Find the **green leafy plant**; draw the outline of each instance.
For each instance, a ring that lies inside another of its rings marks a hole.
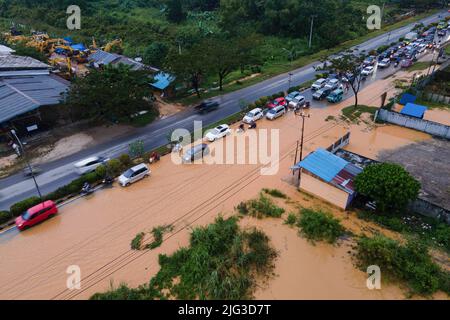
[[[263,191],[264,192],[276,198],[278,198],[287,199],[287,195],[280,191],[281,190],[274,189],[270,189],[264,188]]]
[[[145,233],[144,232],[140,232],[132,239],[131,244],[131,249],[136,250],[140,250],[142,245],[142,241],[145,235]]]
[[[296,224],[297,220],[297,215],[293,213],[290,213],[287,217],[284,223],[288,225],[293,226]]]
[[[300,234],[309,240],[313,242],[318,241],[324,241],[332,244],[336,243],[337,239],[344,234],[345,230],[338,219],[334,218],[330,213],[319,211],[315,211],[311,209],[302,209],[296,225],[300,228]]]
[[[250,200],[247,204],[250,215],[258,218],[269,217],[279,218],[286,211],[282,208],[281,208],[274,204],[272,200],[267,197],[261,192],[258,199]]]

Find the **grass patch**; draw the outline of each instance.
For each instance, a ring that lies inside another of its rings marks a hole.
[[[383,236],[379,235],[372,238],[363,237],[358,240],[356,257],[358,266],[365,271],[369,265],[376,265],[380,267],[382,273],[389,280],[397,281],[407,285],[411,294],[419,294],[424,296],[428,296],[440,290],[450,294],[450,274],[442,269],[433,261],[426,248],[421,242],[413,241],[409,241],[406,245],[402,245],[398,242]]]
[[[412,213],[396,214],[391,214],[373,213],[365,211],[357,211],[357,217],[364,220],[374,222],[379,225],[393,231],[402,233],[408,235],[417,237],[424,243],[440,249],[444,249],[448,253],[450,253],[450,226],[444,222],[440,222],[435,219]]]
[[[191,233],[189,247],[181,248],[171,255],[159,255],[160,270],[148,283],[135,288],[130,288],[124,284],[120,285],[117,289],[111,288],[108,292],[94,294],[90,299],[94,300],[137,300],[166,299],[203,300],[207,299],[216,300],[236,300],[251,299],[258,279],[265,279],[272,274],[276,252],[269,244],[269,238],[262,232],[256,229],[242,230],[238,225],[237,217],[226,219],[219,217],[215,222],[204,227],[197,227]]]
[[[375,113],[378,108],[376,107],[367,106],[363,105],[362,105],[355,106],[349,106],[342,109],[342,116],[344,120],[352,122],[357,122],[362,114],[364,113],[368,113],[373,117]]]
[[[312,242],[320,241],[324,241],[332,244],[336,243],[337,239],[344,234],[345,229],[344,229],[339,220],[335,218],[329,213],[321,211],[315,211],[311,209],[302,209],[301,214],[298,220],[297,225],[300,229],[300,234]]]
[[[270,198],[266,197],[263,192],[261,192],[258,199],[254,199],[247,202],[241,209],[243,211],[247,211],[248,215],[255,217],[259,219],[266,217],[280,218],[285,211],[283,208],[279,207],[275,204],[273,202]]]
[[[145,249],[149,249],[151,250],[161,246],[161,245],[163,241],[163,237],[164,233],[173,231],[173,226],[169,225],[165,225],[163,226],[159,226],[152,229],[151,233],[153,236],[153,241],[145,246]]]
[[[424,70],[430,67],[430,62],[426,62],[422,61],[421,62],[417,62],[415,63],[411,66],[406,69],[409,71],[419,71]],[[433,65],[435,64],[434,62]]]
[[[277,198],[286,199],[288,198],[287,195],[280,191],[276,189],[270,189],[264,188],[263,191],[264,192],[267,194],[271,195],[273,197]]]
[[[147,112],[147,113],[133,117],[131,120],[128,120],[124,121],[125,123],[135,127],[142,127],[146,126],[154,121],[158,116],[158,112],[154,110],[151,110]]]

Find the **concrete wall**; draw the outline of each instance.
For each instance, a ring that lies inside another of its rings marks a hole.
[[[346,209],[348,201],[349,194],[339,189],[304,172],[301,173],[300,189],[306,192],[316,196],[326,201],[343,209]]]
[[[434,136],[450,139],[450,126],[449,126],[434,122],[404,115],[396,112],[390,111],[383,109],[379,109],[375,115],[375,119],[379,119],[384,121],[420,131],[428,133]]]
[[[410,204],[409,207],[410,210],[419,214],[437,219],[437,220],[445,222],[450,225],[450,211],[443,208],[439,206],[420,198]]]

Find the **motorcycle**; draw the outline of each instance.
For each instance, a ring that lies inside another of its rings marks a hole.
[[[249,129],[256,129],[256,126],[257,128],[256,122],[252,121],[249,126]]]
[[[91,186],[87,181],[83,186],[80,193],[82,197],[83,196],[86,196],[94,192],[94,191]]]
[[[108,176],[101,182],[106,186],[112,186],[113,182],[114,182],[114,178],[113,178],[109,176]]]
[[[154,152],[154,154],[153,152],[149,158],[149,163],[151,164],[159,161],[160,159],[160,155],[158,153]]]

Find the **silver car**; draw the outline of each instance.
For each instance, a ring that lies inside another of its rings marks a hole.
[[[144,163],[137,165],[129,169],[121,175],[118,179],[120,185],[124,187],[128,186],[133,183],[138,181],[149,176],[151,172],[149,168]]]

